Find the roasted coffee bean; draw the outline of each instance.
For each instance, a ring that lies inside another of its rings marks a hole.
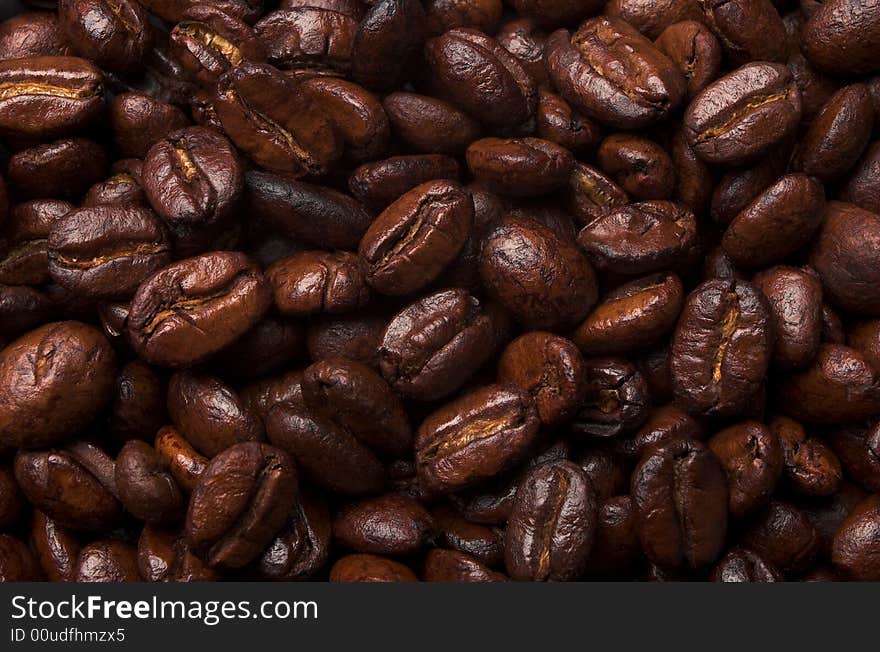
[[[341,558],[331,567],[329,579],[332,582],[341,582],[345,583],[356,582],[415,582],[419,580],[408,567],[396,561],[372,554],[351,554]]]
[[[295,504],[286,524],[258,560],[257,565],[261,577],[274,580],[300,580],[309,578],[323,567],[329,555],[331,536],[331,522],[328,507],[324,501],[307,493],[301,495],[299,501]]]
[[[786,60],[788,53],[783,22],[771,0],[745,0],[737,4],[732,5],[722,0],[698,0],[707,23],[722,44],[726,55],[734,66],[753,61],[782,62]]]
[[[352,51],[352,65],[351,74],[354,80],[365,87],[376,90],[386,90],[397,86],[403,76],[410,59],[421,45],[424,37],[425,17],[422,3],[417,0],[376,0],[357,26]]]
[[[114,495],[115,487],[107,487],[69,452],[49,450],[32,452],[20,451],[15,458],[15,475],[17,483],[31,504],[62,525],[76,531],[102,530],[113,526],[121,514],[121,506]]]
[[[297,475],[293,462],[285,452],[277,448],[257,442],[247,442],[234,445],[213,458],[200,479],[192,495],[186,519],[187,543],[213,567],[237,568],[245,565],[258,556],[282,526],[290,505],[296,501],[298,492]]]
[[[762,513],[757,520],[745,533],[742,538],[742,545],[753,551],[778,569],[787,577],[795,576],[809,569],[819,550],[819,535],[803,511],[787,503],[774,500]]]
[[[214,105],[225,132],[234,143],[258,164],[270,170],[287,173],[297,177],[309,174],[323,174],[341,154],[342,144],[327,116],[317,111],[313,101],[295,82],[270,65],[244,61],[228,71],[218,80],[215,92]]]
[[[590,559],[588,559],[586,574],[590,577],[616,579],[630,576],[638,571],[644,558],[637,533],[635,509],[631,496],[625,495],[608,499],[598,508],[596,536]]]
[[[82,208],[113,204],[124,205],[147,206],[147,200],[141,184],[128,173],[121,172],[91,186],[84,196],[81,204]]]
[[[785,446],[781,443],[778,431],[769,429],[757,421],[744,421],[723,429],[708,440],[707,445],[719,460],[727,475],[730,515],[736,519],[741,519],[767,504],[777,485],[783,472]]]
[[[697,156],[689,144],[683,129],[678,129],[673,136],[670,152],[676,180],[673,195],[676,200],[684,204],[693,212],[698,215],[706,214],[710,204],[715,175],[713,170],[710,166]]]
[[[768,300],[773,341],[773,364],[783,368],[798,368],[806,366],[814,358],[820,342],[822,325],[822,285],[813,270],[779,266],[761,272],[754,277],[753,282]]]
[[[0,282],[10,285],[41,285],[50,281],[48,270],[48,236],[52,223],[74,208],[71,203],[55,200],[35,200],[15,205],[10,212],[6,231],[7,237],[6,246],[0,248]]]
[[[830,424],[853,423],[880,415],[880,372],[874,369],[861,353],[846,346],[834,344],[822,344],[810,366],[785,378],[780,384],[779,395],[782,410],[795,418],[809,423]]]
[[[171,32],[169,39],[170,51],[190,77],[203,86],[211,87],[223,73],[245,61],[259,62],[265,59],[263,42],[246,23],[215,6],[198,4],[184,11],[182,18]]]
[[[333,9],[313,6],[300,6],[269,13],[254,25],[254,30],[265,48],[268,61],[279,68],[292,71],[298,75],[345,75],[350,68],[352,51],[358,23],[355,17]]]
[[[481,131],[480,125],[466,113],[445,101],[423,95],[405,92],[394,92],[385,97],[382,104],[395,136],[417,151],[432,154],[458,154],[464,151],[470,143],[479,138]]]
[[[834,538],[832,553],[832,562],[849,579],[865,581],[876,581],[880,574],[880,564],[876,561],[880,547],[880,503],[876,494],[866,498],[855,507],[850,515],[841,525]]]
[[[103,148],[96,142],[82,138],[74,138],[61,140],[20,151],[10,158],[7,173],[7,178],[16,191],[18,196],[24,198],[43,198],[76,199],[83,195],[88,188],[106,175],[107,163]]]
[[[116,461],[115,484],[119,493],[119,499],[126,510],[147,523],[168,523],[180,517],[184,510],[184,498],[177,484],[152,446],[140,440],[130,440],[121,450]]]
[[[636,510],[638,534],[646,556],[655,563],[671,569],[699,569],[713,563],[721,554],[727,530],[728,510],[728,491],[723,467],[713,453],[698,441],[679,440],[646,452],[632,476],[632,495]]]
[[[52,582],[71,582],[76,580],[76,564],[81,546],[77,538],[73,533],[39,510],[35,510],[31,532],[31,539],[37,560],[47,579]]]
[[[426,554],[422,579],[427,582],[503,582],[508,581],[507,577],[500,573],[493,571],[473,557],[463,552],[453,550],[433,549]]]
[[[840,199],[851,203],[875,213],[880,212],[880,191],[876,181],[880,167],[880,141],[876,141],[867,146],[864,154],[853,170],[846,185],[840,195]],[[875,107],[875,113],[880,116],[880,111]]]
[[[189,443],[174,427],[166,426],[157,431],[155,442],[155,449],[181,489],[188,493],[193,491],[208,464],[209,459],[195,451]]]
[[[434,520],[437,540],[440,545],[471,556],[488,567],[496,567],[503,562],[503,532],[498,529],[469,521],[454,508],[449,506],[442,506],[431,510],[431,515]]]
[[[388,555],[402,555],[418,553],[433,534],[434,526],[433,519],[420,503],[412,498],[395,494],[388,494],[351,504],[336,513],[332,526],[334,540],[344,547],[358,552]]]
[[[254,215],[264,220],[284,234],[312,245],[332,249],[355,249],[373,218],[361,204],[348,196],[329,188],[310,184],[259,171],[251,171],[246,174],[246,189],[247,205]]]
[[[685,20],[671,24],[665,28],[655,41],[656,47],[672,61],[684,76],[687,82],[687,98],[691,99],[717,77],[721,69],[723,49],[720,42],[704,24],[693,20]]]
[[[168,413],[180,432],[194,448],[207,457],[211,458],[237,443],[263,440],[263,427],[258,416],[250,411],[236,392],[216,378],[181,370],[172,376],[168,388]]]
[[[391,295],[410,294],[434,281],[443,269],[460,251],[472,228],[474,211],[472,198],[455,182],[439,180],[419,185],[405,194],[392,204],[370,225],[359,246],[359,254],[366,271],[367,282],[378,292]]]
[[[390,320],[381,335],[377,351],[380,372],[389,383],[399,394],[418,400],[428,401],[445,397],[458,389],[491,357],[498,347],[504,326],[503,319],[492,306],[488,307],[463,289],[450,289],[428,295],[405,308]]]
[[[877,369],[880,369],[880,319],[872,319],[864,321],[858,322],[851,327],[846,337],[847,343],[865,356],[869,363]]]
[[[38,565],[27,545],[13,536],[3,533],[0,537],[0,582],[32,582],[41,578]]]
[[[672,61],[625,21],[615,17],[595,17],[584,22],[573,35],[565,30],[559,30],[550,36],[545,47],[545,62],[550,77],[562,96],[578,109],[603,124],[622,129],[634,129],[644,127],[663,119],[681,103],[686,91],[686,80]]]
[[[265,419],[268,439],[275,445],[289,452],[296,461],[303,474],[315,485],[341,495],[361,495],[381,492],[385,483],[385,474],[383,466],[374,453],[340,425],[329,419],[287,402],[282,402],[269,409]]]
[[[260,320],[271,303],[270,289],[262,275],[244,254],[232,252],[215,252],[173,263],[152,275],[140,286],[132,301],[127,327],[130,340],[135,349],[148,362],[165,366],[180,366],[200,361],[234,341]]]
[[[790,147],[784,144],[777,147],[758,163],[750,167],[736,168],[724,174],[713,190],[710,208],[712,218],[719,223],[726,225],[733,221],[757,197],[783,174],[789,162]]]
[[[141,582],[137,561],[137,550],[130,544],[115,540],[101,540],[87,545],[82,548],[77,559],[75,581],[80,582],[118,583],[123,582]]]
[[[136,93],[123,93],[114,97],[109,106],[109,116],[115,144],[122,156],[140,158],[145,157],[153,144],[165,138],[171,133],[189,126],[189,122],[182,110],[171,104],[160,102],[147,95]]]
[[[854,166],[866,147],[872,130],[874,119],[874,110],[866,85],[854,84],[838,90],[826,103],[813,121],[800,146],[795,163],[797,168],[826,182],[841,176]]]
[[[266,277],[272,288],[275,305],[279,311],[288,316],[302,316],[321,313],[344,313],[364,307],[370,300],[370,289],[357,257],[353,254],[345,252],[304,251],[273,263],[266,272]]]
[[[4,20],[0,25],[0,60],[7,60],[41,56],[66,56],[72,54],[72,49],[61,28],[57,14],[43,11],[21,13]]]
[[[328,358],[312,365],[303,372],[302,393],[305,404],[313,410],[336,422],[369,446],[389,454],[402,455],[410,448],[412,439],[410,425],[400,400],[380,376],[373,370],[359,363],[339,358]]]
[[[92,60],[100,67],[115,72],[131,72],[139,67],[153,43],[154,29],[144,8],[136,0],[58,0],[59,23],[66,37],[77,53]]]
[[[554,330],[573,326],[584,318],[597,300],[597,286],[594,273],[587,260],[574,245],[561,239],[551,230],[531,220],[508,217],[497,224],[484,238],[480,266],[480,275],[485,288],[513,314],[515,318],[529,328]]]
[[[783,578],[780,572],[772,565],[750,550],[742,548],[731,550],[713,569],[711,577],[712,581],[719,582],[737,583],[744,582],[748,583],[759,582],[782,582]]]
[[[808,436],[802,425],[786,417],[778,416],[770,423],[771,431],[777,435],[782,446],[784,458],[784,479],[795,491],[808,496],[830,496],[838,491],[842,478],[841,463],[829,447],[820,439]]]
[[[472,142],[466,153],[468,166],[476,179],[484,184],[490,191],[514,197],[540,195],[554,191],[565,185],[571,173],[574,161],[570,152],[552,142],[536,138],[510,139],[486,138]]]
[[[673,336],[671,358],[672,381],[676,398],[686,409],[705,415],[731,416],[742,411],[758,390],[770,362],[772,337],[769,309],[762,293],[753,285],[744,281],[718,279],[704,282],[688,296]]]
[[[731,222],[723,236],[722,247],[734,264],[744,268],[760,268],[783,260],[809,242],[822,220],[824,204],[824,190],[816,179],[800,174],[785,175],[764,191]]]
[[[650,405],[650,396],[646,381],[634,365],[626,360],[618,358],[588,358],[584,363],[584,380],[586,387],[583,401],[571,425],[571,431],[578,435],[588,437],[613,437],[636,430],[646,421]]]
[[[832,449],[839,459],[846,473],[857,483],[869,491],[876,492],[880,489],[880,423],[874,422],[867,427],[859,426],[851,426],[838,428],[831,432],[827,440]]]
[[[446,179],[455,181],[459,178],[459,167],[457,162],[449,156],[425,154],[421,155],[397,156],[364,164],[353,171],[348,182],[349,191],[359,200],[375,210],[380,211],[409,191],[422,184],[434,180]]]
[[[670,332],[677,320],[684,301],[684,291],[681,281],[675,274],[663,273],[649,276],[620,286],[606,295],[574,332],[572,339],[584,355],[622,354],[653,345]]]
[[[379,349],[387,321],[387,316],[384,311],[368,310],[338,316],[332,315],[320,317],[311,321],[306,333],[306,346],[310,359],[315,362],[331,357],[344,357],[374,368],[379,368]],[[394,384],[392,377],[386,375],[386,380]]]
[[[693,0],[611,0],[606,7],[607,15],[621,18],[649,38],[654,39],[658,37],[666,27],[678,22],[688,20],[703,20],[699,5]]]
[[[511,383],[518,386],[532,395],[541,421],[544,425],[553,426],[570,419],[581,405],[587,392],[587,377],[582,356],[570,340],[546,332],[536,331],[521,336],[515,340],[502,352],[498,367],[498,382]]]
[[[16,286],[0,285],[0,335],[14,337],[37,327],[41,324],[51,320],[55,312],[55,307],[51,299],[44,293],[29,286]]]
[[[425,58],[430,74],[432,91],[442,99],[452,102],[487,126],[495,128],[512,128],[528,120],[537,108],[538,95],[535,83],[518,59],[500,45],[497,41],[477,30],[466,28],[455,28],[425,43]]]
[[[793,133],[799,123],[802,108],[799,91],[788,68],[782,65],[767,63],[749,63],[710,84],[695,97],[685,112],[684,125],[688,141],[698,155],[708,162],[718,164],[744,164],[759,158]]]
[[[120,441],[135,439],[151,442],[159,430],[167,421],[165,382],[154,369],[140,360],[133,360],[122,367],[114,382],[114,394],[108,417],[108,429],[111,436]]]
[[[855,75],[880,71],[880,65],[875,56],[877,48],[880,44],[880,9],[873,3],[867,0],[832,0],[821,4],[809,18],[803,28],[801,45],[807,58],[822,69],[836,75]]]
[[[0,86],[5,90],[0,97],[0,134],[7,137],[45,140],[84,128],[94,122],[104,108],[104,79],[100,70],[85,59],[64,56],[60,57],[32,57],[0,62]]]
[[[583,470],[570,461],[544,464],[533,468],[523,479],[517,491],[505,536],[505,566],[512,578],[517,580],[544,581],[548,580],[563,581],[578,578],[583,571],[595,538],[597,522],[597,502],[592,486]]]
[[[631,204],[611,210],[589,222],[578,235],[578,242],[592,263],[601,271],[625,276],[647,274],[664,270],[681,263],[692,253],[697,244],[697,226],[693,213],[682,205],[662,199]]]
[[[138,570],[143,580],[150,582],[181,582],[214,581],[221,577],[217,571],[209,567],[193,553],[186,543],[183,533],[165,530],[147,524],[143,529],[138,540],[137,551]]]
[[[31,331],[8,345],[0,354],[0,441],[5,446],[34,448],[53,445],[76,435],[98,415],[110,401],[115,370],[115,355],[109,343],[98,330],[85,324],[73,321],[52,323]]]
[[[595,148],[601,139],[601,130],[598,125],[575,110],[561,97],[542,88],[539,93],[539,101],[535,116],[537,133],[541,138],[555,143],[569,150],[575,154]]]
[[[599,170],[591,166],[576,161],[569,179],[568,196],[569,209],[582,225],[586,225],[617,208],[621,207],[629,203],[629,199],[625,192],[611,179]]]
[[[427,418],[418,429],[415,445],[416,459],[419,478],[427,490],[446,493],[466,488],[510,470],[530,453],[537,440],[540,422],[534,402],[526,392],[512,385],[491,385],[476,390],[442,407]]]
[[[615,134],[606,138],[599,147],[597,154],[598,165],[617,182],[631,198],[638,200],[665,199],[671,197],[675,184],[675,172],[672,161],[664,149],[652,141],[640,137],[622,134]]]
[[[522,18],[508,21],[503,24],[495,34],[495,38],[500,45],[517,59],[538,86],[545,86],[549,81],[548,74],[543,62],[544,45],[548,35],[532,19]]]
[[[48,240],[49,272],[53,280],[76,294],[92,298],[115,298],[131,296],[147,277],[171,262],[170,245],[166,228],[150,210],[132,206],[101,206],[74,210],[54,221],[50,228]]]
[[[880,237],[880,215],[863,210],[851,204],[830,201],[826,206],[821,226],[815,239],[810,258],[811,264],[819,274],[825,291],[832,302],[847,310],[862,314],[880,314],[880,266],[874,258],[878,251],[875,245]]]

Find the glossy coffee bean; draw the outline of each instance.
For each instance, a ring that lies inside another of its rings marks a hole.
[[[173,132],[188,126],[189,122],[182,110],[171,104],[160,102],[147,95],[136,93],[123,93],[114,97],[109,106],[109,115],[115,143],[121,155],[128,157],[143,158],[154,143],[163,139]]]
[[[835,566],[849,579],[868,581],[875,581],[880,575],[880,567],[877,562],[878,543],[880,543],[880,508],[877,497],[873,495],[865,499],[855,507],[852,513],[842,524],[833,540],[832,559]]]
[[[363,164],[354,170],[348,180],[348,189],[357,199],[376,211],[381,211],[410,190],[429,181],[445,179],[456,181],[459,177],[459,166],[456,160],[449,156],[434,154],[395,156]]]
[[[289,516],[286,524],[262,554],[257,563],[260,576],[266,579],[279,580],[298,580],[310,578],[325,565],[330,551],[331,535],[331,523],[328,507],[324,501],[310,494],[306,493],[301,495]]]
[[[571,105],[559,96],[543,88],[539,92],[539,101],[535,117],[537,134],[544,139],[558,144],[575,154],[595,148],[601,139],[601,129],[597,124],[571,107]]]
[[[505,536],[505,567],[513,579],[536,581],[576,579],[583,571],[595,538],[597,521],[597,503],[591,484],[582,469],[570,462],[555,462],[534,467],[523,479],[517,491]]]
[[[787,503],[774,500],[759,516],[752,526],[746,531],[742,538],[742,544],[747,548],[752,550],[787,576],[797,575],[810,567],[819,550],[819,538],[817,532],[803,511]]]
[[[137,563],[137,552],[134,546],[121,541],[113,540],[102,540],[85,545],[81,550],[76,565],[76,582],[98,583],[137,582],[141,581]]]
[[[696,288],[688,297],[674,333],[670,363],[676,399],[688,410],[707,415],[731,416],[741,411],[758,389],[770,361],[772,338],[769,312],[766,300],[756,287],[747,282],[719,279],[705,282]]]
[[[72,54],[72,49],[61,28],[57,14],[43,11],[35,11],[21,13],[5,20],[0,25],[0,61],[38,56],[64,56]]]
[[[832,451],[821,439],[809,436],[801,424],[786,417],[778,416],[770,423],[771,431],[776,433],[782,446],[784,459],[784,477],[786,482],[799,493],[809,496],[829,496],[836,493],[840,487],[842,476],[841,463]]]
[[[650,39],[656,39],[666,27],[678,22],[688,20],[704,20],[701,13],[698,3],[691,0],[611,0],[606,7],[606,12],[609,16],[613,16],[621,18],[633,26]]]
[[[848,476],[865,489],[875,492],[880,488],[880,429],[875,421],[866,426],[851,426],[838,428],[831,432],[827,440],[831,448],[839,459],[842,466]]]
[[[102,68],[121,73],[137,70],[154,41],[154,29],[144,8],[134,0],[59,0],[58,5],[59,22],[65,36],[77,53],[92,60]]]
[[[636,200],[665,199],[671,197],[675,184],[675,172],[672,161],[664,149],[652,141],[640,137],[621,134],[613,134],[605,139],[599,147],[597,154],[598,165],[617,182],[629,196]]]
[[[493,571],[473,557],[463,552],[453,550],[433,549],[426,555],[422,579],[427,582],[503,582],[508,581],[507,577],[500,573]]]
[[[434,527],[432,516],[415,500],[405,496],[394,494],[388,494],[351,504],[336,513],[333,522],[333,539],[345,548],[359,552],[387,555],[402,555],[418,553],[432,535]]]
[[[576,161],[568,185],[568,201],[569,209],[581,224],[586,225],[612,211],[629,203],[629,199],[626,193],[609,177],[597,168]]]
[[[711,577],[712,581],[733,583],[776,582],[784,581],[782,575],[775,567],[764,560],[757,554],[748,549],[740,548],[731,551],[723,557],[713,569]]]
[[[692,20],[684,20],[672,24],[665,28],[655,41],[657,48],[669,58],[683,74],[687,82],[687,96],[690,100],[717,77],[720,71],[723,52],[721,43],[703,23]]]
[[[419,580],[408,567],[399,562],[379,556],[370,554],[352,554],[340,558],[333,566],[330,571],[329,581],[334,582],[350,583],[355,582],[415,582]]]
[[[804,26],[802,34],[802,46],[808,59],[822,69],[837,75],[846,75],[863,74],[877,71],[880,67],[874,55],[880,38],[880,11],[873,3],[862,0],[852,2],[844,0],[833,0],[820,6]]]
[[[563,241],[551,230],[530,220],[508,217],[501,221],[483,240],[480,275],[485,288],[513,314],[515,318],[529,328],[553,330],[572,326],[584,318],[596,301],[597,291],[595,276],[589,263],[572,243]]]
[[[645,453],[632,475],[632,496],[636,507],[638,535],[647,557],[656,563],[672,569],[698,569],[713,563],[720,556],[726,535],[728,515],[728,491],[723,467],[711,451],[697,441],[679,440]]]
[[[22,198],[44,198],[77,199],[85,192],[87,188],[104,177],[106,173],[107,163],[103,148],[96,142],[83,138],[71,138],[57,141],[23,150],[13,155],[9,161],[7,176],[10,183]]]
[[[364,307],[370,300],[370,289],[356,255],[345,252],[304,251],[275,262],[266,270],[266,278],[272,288],[275,305],[280,312],[289,316],[303,316],[322,313],[344,313]]]
[[[880,209],[880,192],[876,183],[877,171],[880,167],[880,142],[875,141],[869,144],[861,158],[853,169],[846,184],[840,196],[841,200],[849,202],[867,210],[877,213]],[[875,106],[875,115],[878,110]]]
[[[130,341],[143,358],[152,363],[167,366],[181,366],[201,360],[231,343],[259,321],[269,306],[271,299],[269,288],[262,275],[245,255],[233,252],[215,252],[173,263],[152,275],[140,286],[133,299],[127,325]]]
[[[196,451],[177,429],[171,426],[165,426],[156,433],[155,442],[155,449],[162,461],[163,465],[167,467],[180,488],[190,494],[195,488],[210,460]]]
[[[113,437],[120,441],[135,439],[151,441],[159,430],[167,421],[165,382],[154,369],[140,360],[133,360],[122,367],[116,377],[114,384],[114,394],[108,417],[108,430]]]
[[[148,525],[143,528],[137,543],[137,558],[138,570],[144,582],[179,582],[216,581],[219,577],[219,573],[208,566],[194,554],[187,544],[183,533]]]
[[[699,4],[705,16],[707,23],[722,43],[727,57],[736,65],[756,60],[769,62],[784,61],[788,53],[786,47],[785,28],[778,12],[770,0],[747,0],[735,6],[719,0],[700,0]]]
[[[586,359],[584,363],[584,375],[586,388],[583,401],[571,425],[571,431],[578,436],[600,438],[613,437],[633,431],[639,428],[647,418],[650,405],[650,396],[648,387],[644,378],[634,365],[625,359],[609,357]]]
[[[47,580],[54,582],[70,582],[75,581],[76,563],[81,547],[76,535],[39,510],[35,510],[31,532],[31,539],[36,558]]]
[[[284,451],[262,443],[248,442],[234,445],[212,459],[193,492],[186,519],[186,534],[188,544],[213,567],[234,568],[243,566],[258,556],[282,525],[290,504],[296,500],[298,491],[296,470],[292,460]]]
[[[27,545],[13,536],[3,533],[0,537],[0,582],[32,582],[41,578],[38,565]]]
[[[480,136],[481,128],[478,122],[450,103],[428,96],[405,92],[394,92],[385,97],[382,104],[394,134],[405,143],[417,151],[432,154],[458,154],[464,151],[470,143]]]
[[[119,494],[119,498],[125,509],[147,523],[163,523],[172,522],[184,513],[184,498],[174,479],[153,447],[141,440],[130,440],[121,450],[116,460],[115,483]]]
[[[370,89],[383,90],[396,86],[404,75],[407,64],[421,46],[425,31],[425,16],[422,3],[417,0],[377,0],[361,19],[354,37],[351,75],[356,82]]]
[[[535,138],[511,139],[485,138],[473,142],[468,148],[466,154],[468,166],[476,179],[484,184],[488,189],[501,195],[517,196],[529,196],[546,194],[564,186],[568,179],[574,163],[571,153],[566,149],[546,140]]]

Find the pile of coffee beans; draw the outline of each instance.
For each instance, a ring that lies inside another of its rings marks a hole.
[[[66,581],[326,580],[335,581],[880,580],[880,2],[870,0],[500,0],[31,0],[0,26],[0,579]]]

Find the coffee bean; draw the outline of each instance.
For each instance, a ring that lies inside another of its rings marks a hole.
[[[343,557],[336,562],[331,569],[329,578],[331,582],[418,582],[416,575],[407,567],[400,563],[380,556],[368,554],[352,554]]]
[[[545,194],[562,187],[569,178],[574,161],[570,152],[552,142],[536,138],[510,139],[486,138],[472,142],[466,153],[468,165],[474,177],[492,191],[502,195],[519,196],[528,196]]]

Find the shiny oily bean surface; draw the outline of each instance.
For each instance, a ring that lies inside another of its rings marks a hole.
[[[562,187],[566,182],[571,172],[574,160],[569,151],[549,141],[535,138],[513,139],[486,138],[473,142],[468,148],[466,154],[468,166],[476,179],[484,183],[488,189],[502,195],[521,196],[542,195]]]

